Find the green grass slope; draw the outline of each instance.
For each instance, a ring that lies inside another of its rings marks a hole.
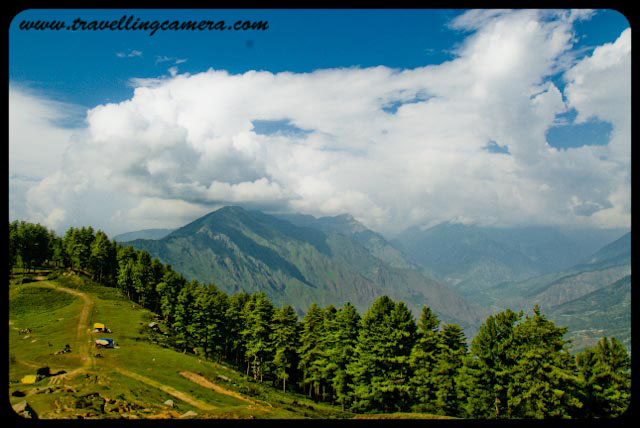
[[[251,382],[240,373],[217,363],[201,360],[196,356],[179,353],[163,345],[163,335],[151,332],[146,326],[154,319],[152,313],[132,303],[116,289],[101,286],[74,275],[23,284],[12,281],[9,288],[9,358],[9,395],[12,406],[26,400],[41,418],[177,418],[184,417],[207,418],[342,418],[354,416],[329,405],[313,402],[298,394],[284,393],[268,385]],[[49,367],[52,376],[44,377],[31,386],[19,382],[24,375],[33,374],[41,367]],[[112,337],[118,346],[114,349],[96,349],[92,344],[98,337]],[[105,323],[112,333],[92,333],[90,328],[95,321]],[[72,352],[54,355],[69,343]],[[30,334],[19,334],[25,328],[32,329]],[[168,400],[173,400],[174,407],[163,404]]]

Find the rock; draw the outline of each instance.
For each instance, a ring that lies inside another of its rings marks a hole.
[[[190,410],[184,413],[184,414],[180,416],[180,418],[184,418],[193,417],[197,416],[197,413],[193,411]]]
[[[218,375],[217,377],[222,380],[227,381],[225,382],[229,382],[231,381],[230,378],[227,377],[223,375]]]
[[[13,406],[13,410],[18,414],[22,416],[27,418],[38,419],[37,413],[32,408],[27,401],[23,401]]]
[[[174,407],[174,402],[170,399],[169,399],[165,401],[164,404],[169,407]]]

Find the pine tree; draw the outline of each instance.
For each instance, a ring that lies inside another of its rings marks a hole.
[[[579,371],[582,396],[584,404],[581,416],[592,418],[610,418],[619,416],[625,412],[630,404],[631,386],[630,359],[625,349],[619,341],[614,338],[603,337],[594,347],[588,348],[577,354],[576,360]]]
[[[137,297],[137,301],[145,308],[149,308],[149,302],[154,300],[153,294],[156,294],[155,285],[152,281],[152,273],[151,258],[148,252],[143,250],[137,252],[137,258],[133,267],[133,288]]]
[[[19,240],[18,235],[18,221],[13,222],[9,223],[9,249],[8,253],[9,265],[9,277],[11,277],[13,270],[17,263],[18,255]]]
[[[297,351],[299,344],[299,331],[297,315],[292,307],[288,305],[280,309],[274,311],[272,321],[272,330],[270,338],[273,346],[274,354],[273,363],[274,369],[274,373],[277,379],[282,381],[282,388],[286,393],[286,382],[290,379],[292,370],[297,366]]]
[[[117,285],[120,290],[128,296],[130,300],[135,300],[136,296],[134,284],[135,277],[134,276],[135,265],[137,259],[135,250],[130,246],[126,247],[120,247],[117,254],[118,270]]]
[[[434,381],[433,372],[437,361],[438,351],[438,330],[440,322],[436,315],[429,308],[425,306],[422,311],[418,326],[418,339],[412,351],[409,363],[414,374],[411,379],[412,393],[416,400],[415,410],[422,412],[436,413],[436,405],[435,405],[437,385]]]
[[[354,402],[352,407],[359,411],[381,410],[385,412],[406,410],[409,406],[409,381],[412,376],[408,362],[415,341],[416,327],[412,316],[404,303],[394,303],[388,296],[382,296],[375,301],[362,319],[354,360],[349,366],[348,370],[353,377]]]
[[[303,378],[303,392],[308,391],[309,397],[318,398],[318,394],[319,384],[323,376],[316,361],[322,357],[320,343],[324,334],[324,315],[322,310],[314,303],[308,309],[302,322],[302,329],[300,337],[299,368],[302,372]]]
[[[185,352],[193,347],[195,336],[195,326],[194,322],[195,308],[195,303],[201,291],[198,283],[194,280],[180,289],[176,297],[174,309],[173,320],[171,326],[173,333],[176,346]]]
[[[88,265],[91,270],[94,274],[94,279],[101,283],[109,273],[110,264],[112,260],[113,251],[112,244],[105,233],[99,230],[95,233],[95,238],[90,248],[90,253]]]
[[[352,397],[352,392],[349,386],[353,381],[347,370],[348,365],[352,362],[354,352],[358,338],[360,319],[358,312],[352,304],[346,303],[337,313],[335,319],[335,328],[333,345],[329,350],[328,358],[335,367],[333,371],[333,377],[330,379],[337,401],[341,404],[343,412],[351,401]]]
[[[251,296],[252,298],[245,306],[246,319],[245,329],[241,333],[244,339],[245,345],[245,355],[249,364],[252,368],[254,382],[260,379],[261,383],[265,374],[268,370],[268,365],[273,359],[271,355],[272,349],[270,337],[271,333],[271,321],[273,314],[273,305],[263,292]]]
[[[563,338],[567,328],[558,328],[541,313],[538,306],[534,306],[534,316],[528,317],[514,329],[515,348],[518,358],[512,369],[511,381],[508,387],[508,413],[510,417],[521,418],[538,418],[561,417],[565,418],[577,415],[582,405],[578,398],[578,379],[574,358],[568,351],[568,341]]]
[[[468,357],[463,358],[463,366],[460,370],[458,382],[466,402],[463,407],[467,417],[476,418],[509,418],[507,388],[511,383],[512,369],[516,362],[514,330],[516,323],[522,318],[522,312],[516,313],[508,309],[500,313],[489,316],[472,341],[471,352]]]
[[[462,366],[464,357],[467,351],[466,340],[463,330],[459,326],[452,324],[445,324],[438,335],[438,348],[437,357],[432,376],[435,387],[435,403],[436,413],[451,416],[460,416],[463,412],[462,406],[463,390],[459,385],[458,372]]]
[[[225,316],[226,322],[225,327],[227,331],[224,344],[224,354],[226,359],[233,362],[239,370],[242,370],[242,364],[244,359],[246,348],[245,342],[242,333],[245,329],[246,321],[244,314],[244,308],[250,300],[249,294],[245,292],[231,295],[228,300],[228,307]]]
[[[160,303],[160,311],[165,320],[170,324],[173,322],[177,297],[180,290],[186,282],[184,278],[172,270],[171,266],[167,265],[166,270],[161,282],[157,284],[156,289]]]
[[[324,334],[320,337],[317,347],[318,351],[318,356],[315,360],[312,365],[314,371],[319,373],[319,377],[317,394],[321,396],[324,401],[329,401],[333,402],[334,398],[334,393],[332,389],[332,380],[338,367],[331,357],[332,350],[335,346],[337,325],[336,322],[337,310],[333,305],[329,305],[323,311],[323,330]]]

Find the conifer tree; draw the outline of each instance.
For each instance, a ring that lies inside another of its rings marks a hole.
[[[509,418],[507,390],[508,386],[511,382],[512,368],[516,363],[514,330],[516,323],[522,318],[522,312],[516,313],[508,309],[500,313],[489,316],[472,341],[471,352],[468,357],[463,358],[463,366],[460,371],[459,385],[466,398],[464,408],[467,417],[476,418]]]
[[[302,329],[300,337],[299,368],[302,372],[303,378],[303,392],[308,391],[309,397],[318,398],[318,390],[322,375],[320,368],[316,361],[322,357],[321,350],[321,341],[324,334],[324,317],[323,312],[314,302],[308,309],[302,322]]]
[[[436,413],[451,416],[460,416],[463,412],[462,406],[463,400],[463,390],[459,385],[458,372],[463,363],[463,358],[467,352],[466,341],[463,330],[458,326],[454,324],[445,324],[438,335],[438,350],[436,363],[432,374],[436,389],[435,392],[435,403]]]
[[[154,300],[153,294],[156,294],[155,285],[152,281],[152,275],[151,258],[148,252],[143,250],[141,251],[137,251],[137,258],[133,267],[133,287],[137,296],[137,300],[144,308],[149,308],[149,303]]]
[[[529,316],[514,328],[515,348],[518,358],[512,370],[512,380],[508,387],[508,411],[510,417],[525,418],[570,417],[576,415],[582,404],[577,397],[578,381],[574,358],[568,351],[568,341],[563,338],[567,328],[559,328],[542,314],[536,304],[533,316]]]
[[[437,361],[438,351],[438,330],[440,322],[435,313],[433,313],[429,307],[425,306],[422,311],[418,326],[418,338],[412,351],[409,363],[414,374],[411,380],[412,392],[416,402],[415,408],[417,411],[435,413],[436,409],[435,405],[437,385],[434,380],[433,373]]]
[[[614,338],[603,337],[596,345],[577,354],[576,360],[579,371],[582,394],[584,404],[581,416],[591,418],[610,418],[619,416],[626,411],[630,404],[631,388],[631,371],[630,360],[626,350],[618,340]]]
[[[337,313],[335,319],[335,328],[333,346],[329,351],[329,359],[335,366],[331,380],[332,387],[335,392],[336,398],[344,411],[347,405],[351,403],[352,396],[352,392],[349,386],[353,381],[347,370],[348,365],[352,362],[354,353],[358,338],[360,319],[358,312],[352,304],[346,303]]]
[[[226,324],[225,323],[226,335],[224,345],[224,354],[228,361],[232,361],[238,369],[242,370],[242,364],[244,360],[246,347],[242,333],[245,329],[245,323],[244,308],[250,300],[249,294],[245,292],[241,292],[230,296],[228,300],[228,307],[225,314]],[[248,374],[248,365],[247,367],[247,376]]]
[[[18,235],[18,221],[14,221],[9,223],[9,249],[8,253],[9,265],[9,276],[11,277],[14,268],[17,263],[19,242]]]
[[[156,286],[156,290],[160,303],[160,311],[165,320],[170,324],[173,322],[177,297],[180,290],[187,281],[180,275],[172,270],[171,266],[167,264],[166,269],[161,282]]]
[[[292,370],[296,367],[298,362],[297,351],[299,344],[299,331],[297,315],[294,310],[289,304],[279,309],[274,311],[272,321],[272,330],[270,338],[273,346],[274,354],[273,360],[274,372],[277,379],[282,381],[282,388],[286,393],[286,385],[292,374]]]
[[[105,233],[100,230],[96,232],[91,248],[89,259],[89,267],[93,273],[94,279],[101,283],[109,276],[111,269],[111,264],[113,260],[113,256],[115,251],[112,246],[112,244]]]
[[[387,296],[382,296],[375,301],[363,317],[355,351],[355,358],[348,370],[353,375],[354,395],[353,408],[359,411],[367,411],[376,410],[385,412],[407,410],[410,404],[408,394],[411,375],[408,362],[415,340],[416,331],[415,320],[403,302],[395,303]]]
[[[260,379],[261,383],[265,374],[268,370],[267,366],[273,359],[271,356],[272,349],[270,337],[271,333],[271,322],[273,315],[273,305],[264,293],[259,293],[252,296],[252,298],[245,307],[246,318],[245,323],[245,328],[241,333],[244,339],[245,345],[245,355],[252,368],[254,382]]]
[[[318,389],[316,393],[325,401],[333,401],[334,395],[332,388],[332,380],[336,370],[337,366],[331,357],[332,350],[335,348],[336,334],[337,327],[336,322],[337,310],[333,305],[329,305],[323,311],[323,334],[318,342],[318,356],[312,363],[313,371],[319,373],[319,381],[317,385]]]
[[[136,259],[137,259],[135,250],[130,246],[126,247],[120,247],[117,254],[118,270],[117,287],[131,299],[135,300],[134,274]]]
[[[195,304],[198,295],[201,293],[199,285],[195,280],[181,288],[177,294],[174,306],[173,321],[171,325],[176,346],[184,352],[192,348],[193,342],[195,338],[195,326],[194,322]]]

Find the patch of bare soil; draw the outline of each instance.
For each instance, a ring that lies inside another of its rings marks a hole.
[[[197,399],[185,393],[151,379],[118,367],[114,368],[122,374],[132,378],[163,391],[199,409],[207,411],[216,409],[217,407]]]
[[[180,375],[191,381],[200,385],[206,388],[211,389],[219,393],[233,397],[238,399],[244,401],[248,402],[259,407],[265,407],[261,404],[254,400],[248,398],[236,392],[222,387],[212,382],[206,378],[197,374],[191,372],[185,371],[181,371]],[[270,407],[272,407],[269,403],[265,403]]]

